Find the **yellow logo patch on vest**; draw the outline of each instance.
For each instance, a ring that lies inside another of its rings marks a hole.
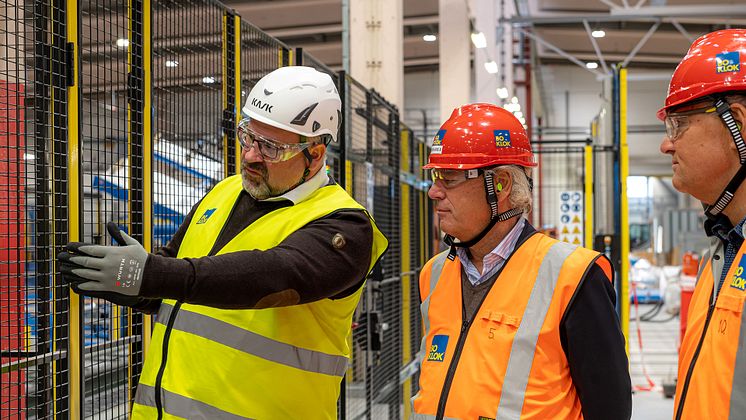
[[[444,335],[435,335],[432,340],[432,342],[428,356],[427,361],[443,362],[445,358],[445,354],[449,337],[450,336]]]
[[[738,289],[742,291],[746,290],[746,276],[744,276],[744,270],[746,267],[746,261],[742,256],[738,266],[735,271],[734,275],[729,286]]]
[[[218,208],[209,208],[211,209],[207,209],[197,222],[196,224],[203,224],[207,222],[207,221],[211,216],[217,209]]]

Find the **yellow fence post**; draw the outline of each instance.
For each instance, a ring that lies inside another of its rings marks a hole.
[[[410,331],[411,283],[412,279],[410,257],[411,236],[410,231],[410,186],[406,183],[400,182],[401,189],[400,198],[400,247],[401,265],[400,269],[401,275],[401,314],[402,336],[402,366],[406,366],[411,360],[411,335]],[[405,129],[400,131],[400,168],[403,173],[410,173],[409,145],[411,140],[409,130]],[[411,409],[409,401],[412,388],[410,376],[402,383],[404,419],[411,418]]]
[[[79,118],[80,106],[78,11],[78,0],[67,0],[66,9],[67,25],[66,23],[67,42],[73,44],[73,82],[67,91],[68,121],[67,136],[68,200],[68,241],[80,241],[80,221],[81,213],[80,188],[80,122]],[[68,348],[69,418],[74,419],[81,418],[82,385],[81,352],[81,303],[80,296],[70,290],[69,295],[69,315]],[[53,404],[55,414],[57,411],[57,402],[65,396],[54,395]],[[54,343],[53,352],[59,351]],[[51,378],[57,378],[56,374]]]
[[[627,188],[627,180],[629,169],[629,163],[627,133],[627,69],[622,67],[619,71],[619,78],[620,118],[619,122],[620,134],[620,159],[621,207],[620,213],[621,223],[621,265],[620,269],[621,277],[621,313],[622,327],[625,337],[629,338],[629,255],[630,245]],[[630,340],[626,340],[627,350],[629,352],[628,344]]]
[[[153,179],[152,156],[153,152],[152,131],[152,87],[152,65],[151,61],[152,49],[151,4],[150,0],[143,0],[143,65],[144,85],[143,106],[144,112],[143,117],[143,208],[144,212],[143,221],[143,247],[150,252],[154,251],[152,240],[153,234],[152,216],[153,202]],[[143,316],[142,334],[143,360],[147,354],[150,345],[152,332],[152,315]]]
[[[589,249],[593,249],[593,244],[594,230],[593,232],[594,222],[593,218],[594,216],[594,195],[593,185],[594,175],[593,147],[591,144],[587,144],[584,148],[585,172],[585,189],[584,193],[585,201],[585,231],[584,246]]]
[[[235,49],[235,102],[236,107],[235,112],[236,128],[241,119],[242,100],[241,89],[241,17],[235,14],[234,19],[235,41],[234,45]],[[236,130],[236,135],[234,140],[236,153],[235,159],[236,159],[235,167],[238,174],[241,170],[241,154],[242,150]]]

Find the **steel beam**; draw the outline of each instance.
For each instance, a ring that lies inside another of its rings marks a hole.
[[[661,21],[657,21],[648,31],[633,49],[623,62],[621,67],[626,68],[628,64],[634,57],[637,53],[644,45],[655,32],[661,24]]]
[[[607,66],[596,40],[592,35],[592,32],[587,20],[583,20],[583,24],[586,30],[586,32],[590,40],[598,58],[602,66],[604,73],[609,74],[610,72]]]
[[[550,43],[546,41],[539,36],[528,31],[519,28],[518,30],[526,36],[548,48],[565,58],[597,76],[604,76],[602,73],[593,69],[587,69],[586,64],[570,54]]]

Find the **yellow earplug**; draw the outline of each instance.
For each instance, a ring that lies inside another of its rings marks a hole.
[[[503,188],[502,184],[499,182],[498,182],[496,187],[498,192],[501,192]]]

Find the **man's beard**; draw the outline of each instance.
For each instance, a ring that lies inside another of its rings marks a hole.
[[[265,165],[261,163],[242,163],[242,170],[241,174],[242,178],[242,185],[244,190],[257,200],[263,200],[275,196],[281,195],[284,191],[281,191],[269,185],[267,169]],[[259,175],[252,174],[250,176],[243,171],[247,168],[259,173]]]

